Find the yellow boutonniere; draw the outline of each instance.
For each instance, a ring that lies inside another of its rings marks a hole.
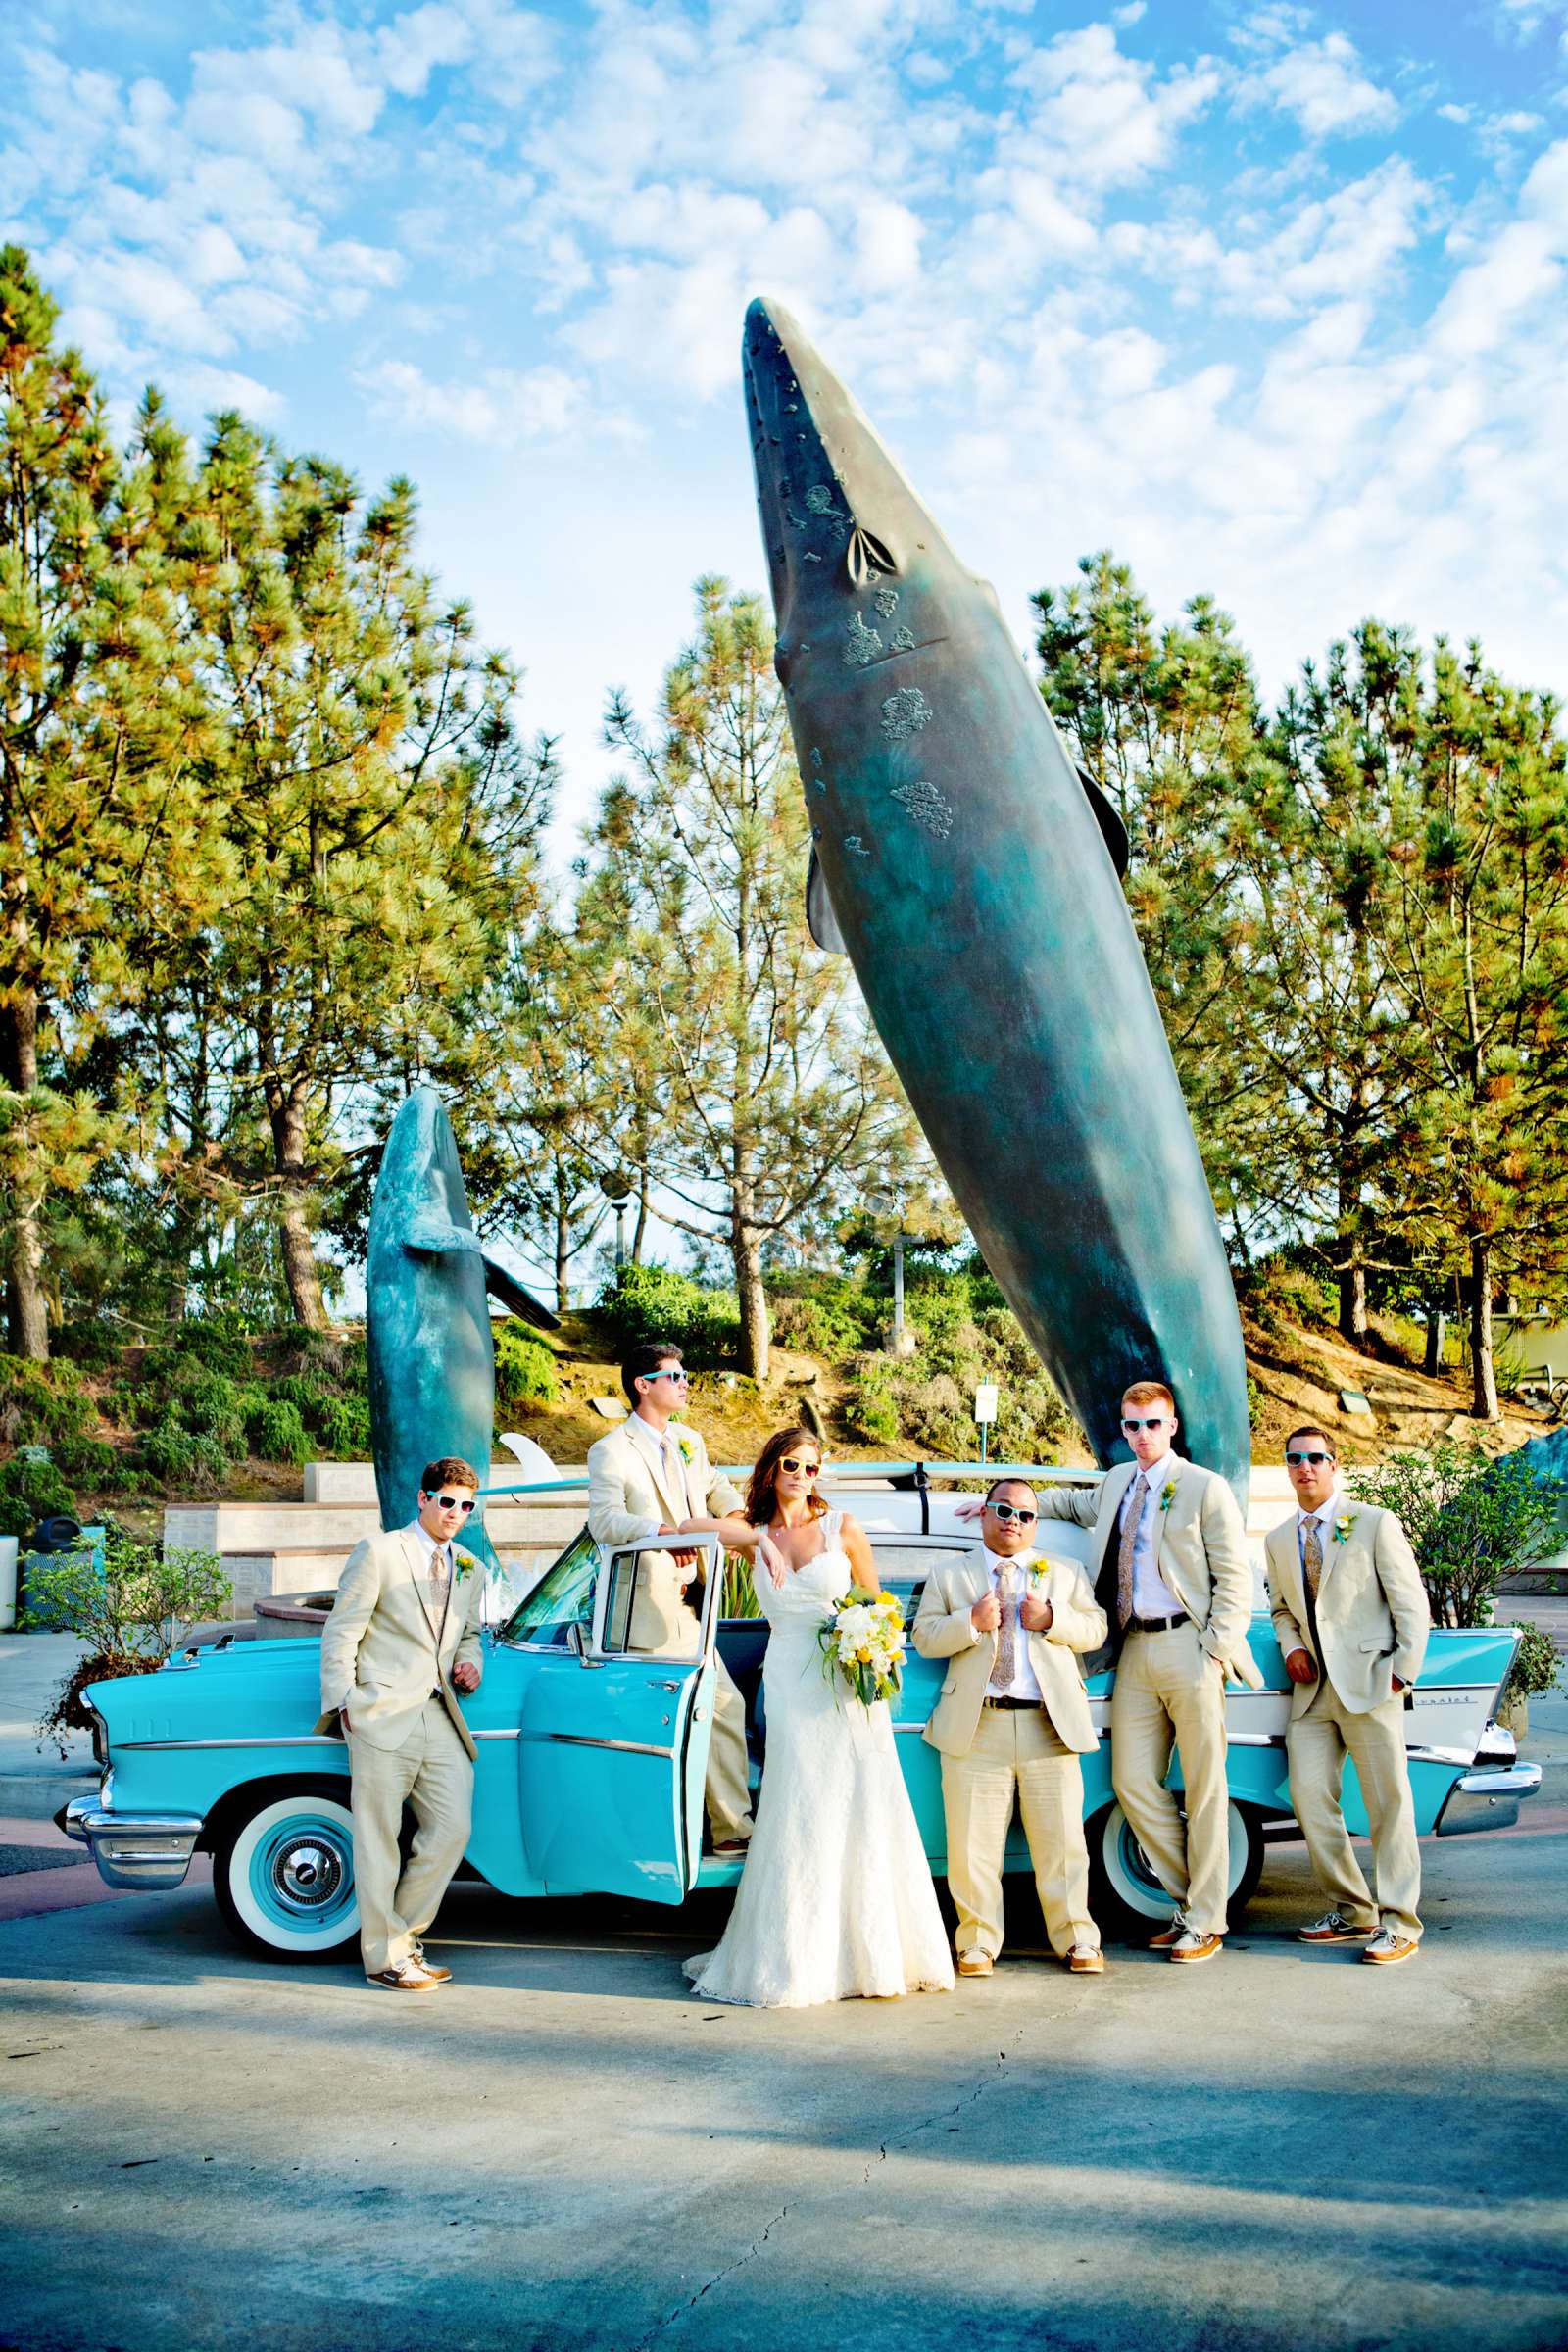
[[[690,1463],[694,1458],[694,1448],[692,1441],[689,1436],[682,1432],[677,1432],[676,1440],[679,1450],[684,1461]]]
[[[1178,1491],[1176,1478],[1170,1478],[1161,1490],[1159,1500],[1159,1507],[1162,1513],[1169,1512]]]
[[[1335,1519],[1333,1540],[1336,1544],[1342,1544],[1347,1542],[1353,1526],[1354,1513],[1340,1515]]]

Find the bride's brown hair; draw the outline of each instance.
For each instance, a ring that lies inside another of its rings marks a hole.
[[[773,1434],[765,1443],[752,1472],[744,1507],[747,1520],[755,1526],[767,1526],[773,1518],[777,1502],[776,1489],[778,1464],[791,1447],[798,1445],[808,1446],[819,1466],[822,1458],[821,1443],[812,1431],[803,1425],[794,1425]],[[828,1507],[818,1493],[814,1492],[808,1497],[808,1515],[812,1518],[826,1514]]]

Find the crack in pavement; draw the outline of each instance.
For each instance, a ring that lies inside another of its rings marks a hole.
[[[875,2166],[886,2161],[891,2149],[904,2150],[922,2134],[940,2124],[949,2124],[967,2113],[1002,2077],[1010,2057],[1027,2037],[1025,2030],[1021,2030],[1010,2049],[1000,2050],[996,2061],[967,2093],[956,2103],[922,2119],[903,2133],[879,2142],[877,2155],[866,2164],[862,2184],[869,2185]]]
[[[715,2287],[734,2276],[754,2259],[791,2209],[787,2202],[739,2257],[710,2278],[685,2302],[670,2311],[631,2348],[631,2352],[641,2352],[691,2311]]]

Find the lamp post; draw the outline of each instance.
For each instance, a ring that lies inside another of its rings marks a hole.
[[[615,1215],[615,1269],[618,1274],[625,1262],[624,1232],[624,1215],[634,1189],[632,1177],[626,1169],[617,1169],[601,1179],[600,1189]]]

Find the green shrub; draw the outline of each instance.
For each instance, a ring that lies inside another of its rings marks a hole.
[[[365,1459],[372,1452],[368,1402],[363,1397],[332,1396],[322,1400],[316,1413],[316,1429],[323,1450],[338,1458]]]
[[[1504,1690],[1503,1702],[1544,1694],[1561,1686],[1563,1674],[1563,1662],[1551,1635],[1537,1623],[1526,1619],[1515,1619],[1522,1636]]]
[[[175,1357],[242,1383],[252,1372],[253,1352],[250,1340],[236,1324],[228,1319],[193,1320],[181,1324],[172,1338],[169,1351]]]
[[[115,1446],[94,1438],[81,1437],[62,1440],[55,1450],[55,1460],[63,1476],[76,1486],[100,1492],[112,1491],[121,1487],[125,1466]]]
[[[295,1404],[303,1421],[310,1424],[325,1400],[337,1396],[335,1384],[316,1371],[277,1377],[268,1384],[266,1393],[272,1400]]]
[[[879,1354],[864,1354],[854,1360],[845,1402],[851,1429],[872,1444],[891,1446],[898,1444],[902,1433],[898,1397],[898,1369],[893,1358]]]
[[[123,1342],[112,1326],[95,1317],[62,1322],[54,1343],[56,1358],[70,1359],[88,1371],[106,1371],[119,1365]]]
[[[627,1264],[601,1288],[596,1303],[616,1353],[623,1355],[638,1343],[663,1340],[680,1348],[693,1369],[712,1368],[733,1362],[738,1350],[740,1324],[738,1302],[734,1292],[705,1289],[690,1278],[664,1266]]]
[[[157,1425],[141,1442],[142,1464],[163,1484],[206,1492],[222,1480],[231,1464],[218,1439],[207,1433],[192,1433],[171,1419]]]
[[[264,1460],[301,1466],[312,1458],[313,1446],[297,1405],[293,1400],[268,1398],[247,1423],[254,1451]]]
[[[1411,1543],[1439,1625],[1454,1627],[1486,1626],[1494,1621],[1494,1599],[1499,1580],[1553,1547],[1562,1483],[1516,1454],[1493,1462],[1478,1446],[1463,1446],[1446,1438],[1424,1452],[1395,1452],[1377,1467],[1351,1469],[1347,1482],[1357,1498],[1396,1511]]]
[[[773,1334],[781,1345],[838,1363],[865,1348],[874,1330],[889,1318],[889,1302],[841,1278],[796,1277],[791,1280],[801,1288],[768,1288]]]
[[[197,1624],[228,1614],[233,1591],[215,1554],[170,1550],[137,1543],[113,1523],[106,1531],[101,1571],[90,1550],[74,1551],[28,1570],[26,1628],[76,1634],[85,1643],[87,1654],[74,1666],[39,1722],[41,1736],[56,1740],[64,1755],[69,1732],[90,1726],[80,1692],[91,1682],[150,1671],[163,1662]]]
[[[54,1461],[31,1461],[17,1457],[0,1465],[0,1532],[24,1542],[41,1519],[59,1514],[77,1517],[76,1498]]]
[[[25,1359],[0,1354],[0,1434],[14,1444],[53,1444],[62,1438],[82,1435],[97,1418],[96,1408],[82,1389],[80,1374],[74,1363],[62,1362],[47,1366]]]
[[[112,1385],[104,1392],[100,1400],[100,1413],[102,1418],[118,1426],[128,1427],[135,1425],[139,1406],[145,1394],[128,1382],[121,1381]]]
[[[222,1373],[204,1371],[189,1386],[176,1394],[175,1408],[180,1423],[193,1434],[209,1434],[230,1455],[242,1449],[246,1425],[240,1391],[233,1379]]]
[[[543,1342],[529,1335],[517,1321],[512,1319],[502,1324],[495,1332],[495,1372],[497,1405],[511,1407],[529,1404],[554,1404],[559,1393],[558,1369],[553,1354]]]

